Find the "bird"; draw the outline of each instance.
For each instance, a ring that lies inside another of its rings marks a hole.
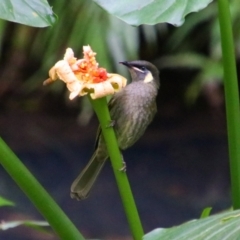
[[[108,104],[109,110],[117,140],[119,149],[122,151],[132,146],[144,133],[149,124],[151,123],[157,111],[156,99],[160,85],[159,72],[156,66],[147,61],[141,60],[137,60],[133,61],[123,61],[119,63],[128,68],[131,76],[131,82],[124,88],[113,95]],[[100,127],[97,133],[94,152],[88,163],[71,185],[71,191],[70,195],[72,199],[81,200],[87,198],[91,189],[109,156],[105,142]]]

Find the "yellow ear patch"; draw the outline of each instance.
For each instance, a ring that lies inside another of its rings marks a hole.
[[[151,72],[148,72],[144,80],[145,83],[151,82],[153,80],[153,76],[152,76]]]

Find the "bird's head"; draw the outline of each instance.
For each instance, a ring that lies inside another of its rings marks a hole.
[[[129,70],[132,78],[132,82],[141,81],[145,83],[153,83],[157,85],[158,88],[159,86],[159,72],[155,65],[147,61],[139,60],[135,60],[137,61],[127,61],[119,62],[122,64],[128,67]]]

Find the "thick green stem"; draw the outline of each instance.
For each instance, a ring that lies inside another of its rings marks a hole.
[[[111,120],[107,104],[106,98],[96,99],[98,100],[93,100],[89,97],[93,107],[98,117],[102,130],[103,135],[106,143],[115,176],[120,194],[125,211],[131,231],[133,236],[135,240],[139,240],[142,239],[144,233],[135,203],[126,173],[122,171],[118,171],[123,167],[123,161],[122,156],[119,149],[113,128],[109,126]]]
[[[32,202],[43,216],[44,216],[56,233],[60,238],[60,239],[83,240],[83,237],[65,214],[49,195],[46,191],[28,170],[18,158],[0,137],[0,163],[19,186]]]
[[[231,20],[229,5],[228,0],[218,0],[219,21],[221,34],[222,48],[223,61],[224,69],[224,81],[225,97],[227,118],[228,140],[229,147],[230,165],[231,179],[232,197],[233,205],[234,209],[240,209],[240,122],[239,101],[239,97],[237,75],[234,48]]]

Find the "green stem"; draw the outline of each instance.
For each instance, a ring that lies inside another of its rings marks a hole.
[[[18,158],[0,137],[0,163],[14,180],[33,203],[39,211],[46,219],[57,234],[61,239],[84,240],[83,236],[79,232],[69,219],[61,209],[54,201],[40,184],[28,170]]]
[[[139,240],[142,239],[144,233],[135,203],[126,173],[118,170],[123,167],[123,163],[122,156],[119,149],[113,128],[106,126],[109,126],[111,120],[107,104],[106,98],[101,98],[96,100],[92,100],[90,96],[89,98],[90,100],[95,112],[96,112],[98,118],[101,126],[103,135],[106,143],[110,158],[113,169],[122,201],[124,208],[128,221],[132,234],[135,240]]]
[[[224,71],[224,81],[225,97],[227,118],[228,140],[229,147],[230,165],[231,179],[232,197],[233,205],[234,209],[240,209],[240,122],[239,101],[239,97],[236,66],[234,50],[234,46],[232,30],[231,19],[230,13],[229,4],[227,0],[218,0],[219,21],[221,34],[222,48],[223,61]]]

